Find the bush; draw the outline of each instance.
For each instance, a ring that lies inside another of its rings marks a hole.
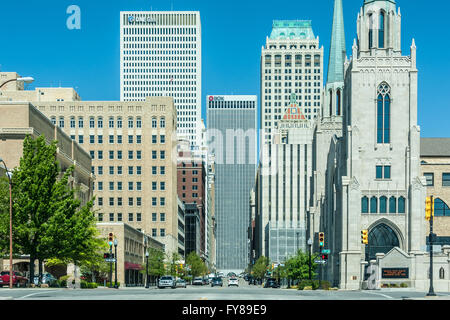
[[[313,287],[311,286],[305,286],[303,290],[313,290]]]
[[[106,287],[109,287],[109,284],[111,283],[107,282],[106,283]],[[117,282],[118,287],[120,287],[120,282]],[[114,281],[111,286],[114,287],[114,283],[115,285]]]
[[[407,288],[408,286],[409,285],[405,283],[401,283],[400,286],[402,288]]]
[[[331,286],[330,282],[328,281],[323,281],[322,280],[320,289],[325,290],[329,290]]]
[[[66,288],[67,288],[67,281],[69,277],[69,275],[64,276],[60,277],[58,281],[57,282],[59,286],[59,287]]]
[[[94,289],[98,287],[97,283],[93,283],[85,281],[86,280],[81,280],[80,285],[81,289]]]
[[[305,287],[311,287],[313,291],[314,290],[317,290],[319,287],[319,281],[317,280],[303,280],[299,282],[298,286],[298,290],[305,290]]]

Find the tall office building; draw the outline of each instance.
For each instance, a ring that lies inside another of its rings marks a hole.
[[[264,135],[262,143],[271,143],[274,131],[290,103],[290,97],[292,93],[296,94],[299,107],[301,107],[307,119],[313,119],[319,116],[320,112],[322,97],[323,57],[323,47],[319,48],[319,38],[314,36],[311,21],[274,21],[271,34],[266,40],[266,45],[262,48],[261,59],[261,129]]]
[[[179,138],[186,139],[190,141],[192,147],[200,145],[201,134],[200,130],[201,118],[201,36],[200,13],[196,11],[189,12],[173,11],[158,12],[154,11],[122,11],[120,15],[120,91],[121,101],[144,101],[147,96],[168,96],[173,97],[177,112],[177,133]]]
[[[218,270],[240,272],[248,266],[247,230],[249,217],[249,199],[256,172],[257,150],[257,96],[207,96],[208,154],[214,154],[215,160],[215,219],[217,226],[216,241],[216,266]]]

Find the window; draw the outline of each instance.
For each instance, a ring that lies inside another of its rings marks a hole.
[[[117,142],[118,144],[122,144],[122,135],[118,135],[117,138]]]
[[[141,144],[142,140],[142,136],[141,135],[137,135],[136,138],[136,142],[137,144]]]
[[[142,126],[142,122],[141,117],[137,117],[136,124],[136,128],[141,128]]]
[[[383,12],[380,13],[379,30],[379,47],[380,49],[384,48],[384,39],[385,21],[385,13]]]
[[[103,135],[98,135],[98,143],[101,144],[103,143]]]
[[[434,173],[424,173],[424,175],[426,178],[427,186],[434,186]]]
[[[114,144],[114,135],[109,135],[109,142],[110,144]]]
[[[122,221],[122,213],[118,213],[117,216],[117,221]]]
[[[133,128],[133,122],[134,122],[132,117],[129,117],[128,120],[128,128]]]
[[[114,182],[111,182],[110,180],[109,185],[109,189],[110,191],[114,191]]]
[[[193,193],[192,196],[194,198],[198,198],[198,193]]]
[[[118,175],[122,175],[122,174],[123,170],[122,172],[123,168],[122,166],[118,166],[117,169],[117,173]]]
[[[165,119],[166,118],[162,117],[160,119],[160,128],[165,128],[166,123],[165,125]]]
[[[389,213],[391,214],[395,214],[397,210],[396,205],[397,207],[397,200],[394,196],[389,199]]]
[[[137,197],[136,200],[136,204],[137,206],[141,206],[142,204],[142,198],[141,197]]]
[[[373,33],[374,23],[373,14],[369,14],[369,48],[370,50],[373,46]]]
[[[76,117],[71,117],[70,120],[70,128],[75,128],[76,127],[75,118]]]
[[[136,221],[140,222],[142,220],[141,213],[136,213]]]
[[[160,213],[160,220],[161,222],[165,222],[166,221],[165,217],[165,213]]]
[[[391,179],[391,166],[385,166],[384,169],[384,179]]]
[[[133,206],[134,201],[133,197],[129,197],[128,200],[128,204],[129,206]]]
[[[118,206],[122,206],[122,197],[118,197],[117,202]]]
[[[400,197],[398,200],[398,213],[403,213],[404,215],[405,211],[405,201],[406,199],[404,197]]]
[[[157,135],[152,135],[152,144],[156,144],[157,142]]]
[[[109,119],[109,128],[114,128],[114,119],[115,118],[111,117]]]
[[[442,186],[449,187],[450,185],[450,173],[443,173],[442,176]]]
[[[165,236],[165,230],[166,229],[162,228],[160,230],[160,236],[163,237]]]
[[[156,222],[157,220],[157,213],[152,213],[152,222]]]
[[[78,142],[79,144],[83,144],[84,140],[84,136],[83,135],[79,135],[78,139],[79,137]]]
[[[90,144],[94,144],[95,142],[95,136],[94,135],[90,135],[89,138],[89,142]]]
[[[165,159],[165,151],[160,151],[160,159],[163,160]]]
[[[376,197],[372,197],[370,201],[370,213],[377,213],[378,211],[378,199]]]
[[[114,160],[114,152],[115,151],[111,150],[109,152],[109,158],[110,160]]]
[[[122,128],[122,118],[120,117],[118,117],[117,122],[117,128]]]
[[[387,83],[383,82],[378,88],[377,111],[377,143],[382,144],[386,144],[390,143],[390,105],[391,101],[390,96],[390,88]]]
[[[165,197],[161,197],[160,200],[160,206],[165,206]]]
[[[98,175],[103,175],[103,166],[98,166],[97,171],[98,169]]]
[[[117,158],[118,160],[122,160],[122,152],[123,151],[119,150],[117,152]]]
[[[156,197],[152,197],[152,206],[157,206],[157,198]]]
[[[99,213],[98,216],[98,221],[101,222],[103,221],[103,214]]]
[[[362,213],[367,213],[369,212],[368,209],[369,211],[368,206],[368,198],[366,197],[364,197],[363,196],[361,205],[362,209]]]
[[[117,189],[118,191],[122,191],[122,182],[117,182]]]
[[[157,121],[156,117],[152,117],[152,128],[157,128]]]
[[[137,191],[141,191],[142,189],[142,182],[136,182],[136,189]]]
[[[141,166],[137,166],[136,169],[136,173],[137,175],[141,175],[142,173],[142,167]]]
[[[152,183],[152,191],[157,191],[157,183],[158,182],[154,181]]]
[[[130,150],[128,152],[128,158],[129,160],[133,160],[133,152],[134,151]]]
[[[109,199],[109,206],[114,206],[114,199],[115,198],[111,197]]]
[[[383,167],[381,166],[376,166],[376,179],[382,179],[383,173]]]
[[[90,117],[89,122],[90,129],[91,128],[95,128],[95,121],[94,117]]]
[[[157,151],[156,150],[152,150],[152,159],[155,160],[157,159]]]
[[[439,198],[436,198],[434,201],[434,215],[437,216],[450,216],[450,209],[446,203]]]
[[[165,182],[160,182],[160,189],[161,191],[165,191]]]
[[[152,166],[152,173],[153,175],[157,175],[157,167],[156,166]]]
[[[133,173],[134,169],[133,171],[133,166],[128,166],[128,173],[129,175],[133,175]]]
[[[98,190],[101,191],[103,190],[103,182],[98,182]]]
[[[163,144],[165,143],[165,135],[161,135],[160,138],[160,143]]]
[[[160,173],[161,175],[165,175],[165,166],[161,166],[160,169]]]
[[[128,189],[129,191],[133,191],[133,182],[128,182]]]
[[[128,216],[128,221],[133,221],[133,213],[129,213]]]
[[[78,120],[78,126],[79,128],[83,128],[84,126],[84,122],[83,117],[79,117]]]
[[[142,151],[141,150],[137,150],[136,152],[136,156],[137,160],[141,160],[142,158]]]
[[[103,206],[103,197],[99,197],[98,200],[98,206]]]
[[[103,119],[102,117],[98,117],[97,123],[98,127],[99,128],[103,128]]]
[[[129,144],[133,144],[133,135],[128,135],[128,142]]]
[[[157,229],[153,228],[152,231],[152,237],[156,237],[157,235]]]
[[[380,213],[382,214],[386,214],[387,212],[387,197],[383,196],[380,199]]]
[[[109,220],[110,222],[114,221],[114,213],[110,213],[109,216]]]

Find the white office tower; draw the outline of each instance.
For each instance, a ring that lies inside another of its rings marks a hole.
[[[168,96],[173,97],[177,112],[177,130],[178,138],[189,140],[191,146],[195,151],[200,145],[201,129],[201,34],[200,13],[196,11],[121,11],[120,16],[120,87],[121,101],[143,101],[148,96]]]
[[[266,40],[266,44],[261,53],[261,128],[264,134],[263,143],[271,143],[276,128],[290,103],[291,94],[296,94],[298,106],[303,110],[306,119],[311,120],[319,117],[322,99],[323,53],[323,47],[319,47],[319,38],[314,36],[311,21],[282,20],[273,22],[271,35]]]

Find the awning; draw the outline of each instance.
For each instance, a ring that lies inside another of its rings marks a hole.
[[[125,262],[125,269],[128,270],[126,269],[137,270],[143,270],[143,267],[139,264],[132,263],[128,262]]]

